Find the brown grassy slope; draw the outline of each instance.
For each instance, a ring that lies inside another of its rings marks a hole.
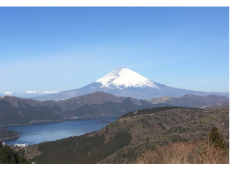
[[[149,151],[145,153],[137,159],[137,163],[140,164],[229,164],[229,158],[228,153],[227,153],[220,149],[215,148],[211,146],[204,142],[190,143],[183,142],[179,142],[177,143],[171,143],[165,146],[159,147],[155,150],[151,151]]]

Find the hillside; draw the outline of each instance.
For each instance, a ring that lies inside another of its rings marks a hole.
[[[13,125],[29,125],[33,123],[46,122],[59,122],[63,120],[67,120],[79,118],[91,118],[109,116],[120,116],[125,113],[132,111],[154,107],[161,106],[165,106],[164,104],[154,105],[147,101],[143,100],[139,100],[131,98],[125,97],[117,97],[113,95],[106,93],[100,92],[96,92],[91,94],[77,97],[65,100],[55,101],[38,101],[30,99],[22,99],[15,97],[7,96],[0,98],[0,115],[1,119],[0,122],[0,126]]]
[[[229,99],[228,101],[220,102],[210,105],[202,106],[199,108],[206,109],[212,109],[221,107],[225,107],[229,106]]]
[[[218,103],[224,102],[229,100],[229,98],[225,96],[213,95],[201,96],[190,94],[179,97],[163,97],[155,98],[148,100],[150,102],[154,104],[164,103],[168,104],[172,106],[189,107],[199,107],[211,105]]]
[[[9,130],[1,129],[0,127],[0,141],[2,141],[15,140],[19,138],[20,136],[17,132]]]
[[[229,157],[228,153],[229,152],[224,149],[216,148],[213,143],[208,143],[204,141],[200,141],[195,143],[182,142],[170,143],[166,145],[162,146],[158,146],[155,150],[150,150],[144,153],[144,154],[137,158],[137,164],[229,164]]]
[[[62,118],[59,112],[57,112],[61,109],[57,107],[52,108],[42,105],[40,102],[27,99],[22,99],[14,97],[6,96],[2,98],[0,98],[0,116],[1,118],[0,122],[0,126],[15,125],[29,125],[34,122],[39,121],[60,121]]]
[[[19,156],[18,153],[13,151],[9,146],[5,145],[4,146],[0,140],[0,164],[30,164],[30,162],[23,157]]]
[[[229,108],[227,107],[207,110],[192,108],[166,107],[161,108],[155,108],[131,112],[120,117],[117,121],[113,122],[96,132],[85,134],[86,135],[72,137],[50,142],[46,142],[31,146],[18,150],[19,153],[32,161],[39,163],[101,163],[136,163],[137,158],[144,152],[150,150],[154,150],[157,146],[180,141],[184,141],[192,143],[198,141],[206,139],[206,133],[210,131],[215,125],[224,137],[226,142],[228,142],[229,130]]]

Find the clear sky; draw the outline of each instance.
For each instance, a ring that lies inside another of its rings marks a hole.
[[[115,69],[119,67],[126,67],[148,78],[153,81],[169,86],[186,89],[201,91],[208,91],[229,92],[229,11],[228,7],[126,7],[119,8],[113,7],[103,7],[99,8],[93,7],[46,8],[32,7],[27,8],[15,7],[0,7],[0,64],[1,68],[0,83],[0,94],[7,91],[18,92],[30,90],[39,92],[46,91],[61,91],[79,88],[91,83]]]

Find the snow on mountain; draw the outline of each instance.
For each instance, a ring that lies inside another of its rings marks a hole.
[[[203,96],[212,94],[217,95],[221,95],[228,96],[228,93],[209,92],[205,92],[189,90],[175,88],[158,83],[154,82],[143,76],[127,68],[117,68],[108,74],[94,82],[85,86],[81,88],[70,90],[60,92],[43,96],[34,96],[33,99],[38,100],[61,100],[84,95],[92,93],[98,91],[103,92],[110,93],[117,96],[130,97],[138,99],[148,99],[160,97],[165,96],[175,97],[179,97],[183,96],[187,94],[191,94]]]
[[[31,98],[36,96],[40,96],[49,95],[54,93],[58,93],[55,91],[46,91],[42,92],[30,91],[18,92],[14,92],[6,91],[6,92],[1,94],[0,92],[0,96],[4,96],[8,95],[9,96],[13,96],[23,98]]]
[[[121,89],[123,87],[127,88],[128,87],[147,87],[160,89],[155,83],[151,81],[147,78],[127,68],[118,68],[101,78],[96,81],[96,83],[102,83],[101,88],[119,88]]]
[[[57,93],[57,91],[45,91],[41,93],[47,94],[50,94]]]
[[[7,91],[4,93],[2,93],[6,95],[10,95],[14,92]]]
[[[35,94],[37,92],[35,91],[25,91],[25,93],[31,94]]]

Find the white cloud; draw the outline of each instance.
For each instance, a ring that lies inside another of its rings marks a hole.
[[[36,93],[36,91],[24,91],[27,93],[31,94],[32,93]]]
[[[4,93],[2,94],[10,95],[14,92],[7,91]]]
[[[57,91],[45,91],[41,93],[49,94],[52,93],[57,93]]]

